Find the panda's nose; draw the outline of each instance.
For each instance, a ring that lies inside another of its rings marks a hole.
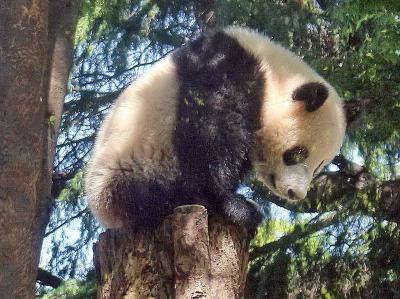
[[[300,189],[295,189],[289,188],[287,192],[289,199],[297,200],[304,199],[306,195],[307,192]]]

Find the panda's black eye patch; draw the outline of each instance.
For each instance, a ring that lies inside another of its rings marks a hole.
[[[308,157],[308,151],[306,147],[301,146],[297,146],[295,147],[290,149],[286,151],[283,155],[283,159],[286,165],[290,166],[293,165],[304,162]]]

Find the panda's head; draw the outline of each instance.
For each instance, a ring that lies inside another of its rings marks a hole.
[[[262,101],[261,128],[257,133],[256,144],[252,157],[254,167],[258,176],[264,184],[268,186],[272,192],[281,197],[293,200],[304,198],[313,177],[326,165],[330,162],[339,151],[344,137],[346,124],[341,100],[333,87],[296,55],[270,40],[269,38],[251,29],[233,26],[226,29],[227,34],[236,39],[238,43],[258,59],[265,77],[264,97]]]
[[[262,127],[257,133],[257,140],[255,170],[259,177],[269,188],[276,195],[292,200],[302,199],[306,196],[308,188],[313,178],[323,167],[329,163],[338,152],[343,140],[345,129],[345,120],[342,105],[336,92],[329,84],[323,81],[305,81],[303,77],[296,77],[290,82],[286,82],[290,87],[286,86],[286,89],[280,89],[279,92],[267,95],[263,107]]]

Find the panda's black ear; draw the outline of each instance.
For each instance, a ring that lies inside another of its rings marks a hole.
[[[312,112],[317,110],[318,108],[322,106],[325,101],[328,97],[328,90],[326,86],[321,83],[317,82],[310,82],[302,85],[295,90],[292,95],[292,99],[296,101],[304,101],[307,112]]]

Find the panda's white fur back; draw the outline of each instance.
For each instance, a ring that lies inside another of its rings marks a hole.
[[[260,132],[268,143],[269,161],[254,165],[265,183],[273,192],[285,197],[289,185],[300,197],[304,197],[313,174],[313,170],[323,161],[329,162],[336,153],[341,144],[345,128],[345,120],[340,100],[334,89],[320,76],[297,56],[259,33],[245,28],[229,27],[224,32],[233,38],[245,49],[259,60],[266,81],[261,110],[261,127]],[[107,184],[125,168],[133,168],[133,158],[139,164],[142,170],[140,176],[156,177],[160,175],[173,182],[179,173],[178,159],[174,150],[173,140],[176,127],[178,97],[180,85],[177,74],[176,65],[172,58],[168,56],[156,64],[147,72],[130,85],[119,97],[111,109],[99,131],[91,160],[87,170],[85,186],[90,207],[96,217],[108,228],[119,227],[123,224],[113,211],[112,205],[102,194]],[[312,113],[305,112],[303,102],[292,103],[293,90],[307,82],[321,82],[329,89],[329,97],[321,108]],[[309,147],[310,156],[305,165],[294,166],[289,169],[281,163],[282,152],[299,142]],[[272,171],[277,174],[277,186],[272,186],[271,182],[266,180]],[[138,182],[143,178],[137,177]]]

